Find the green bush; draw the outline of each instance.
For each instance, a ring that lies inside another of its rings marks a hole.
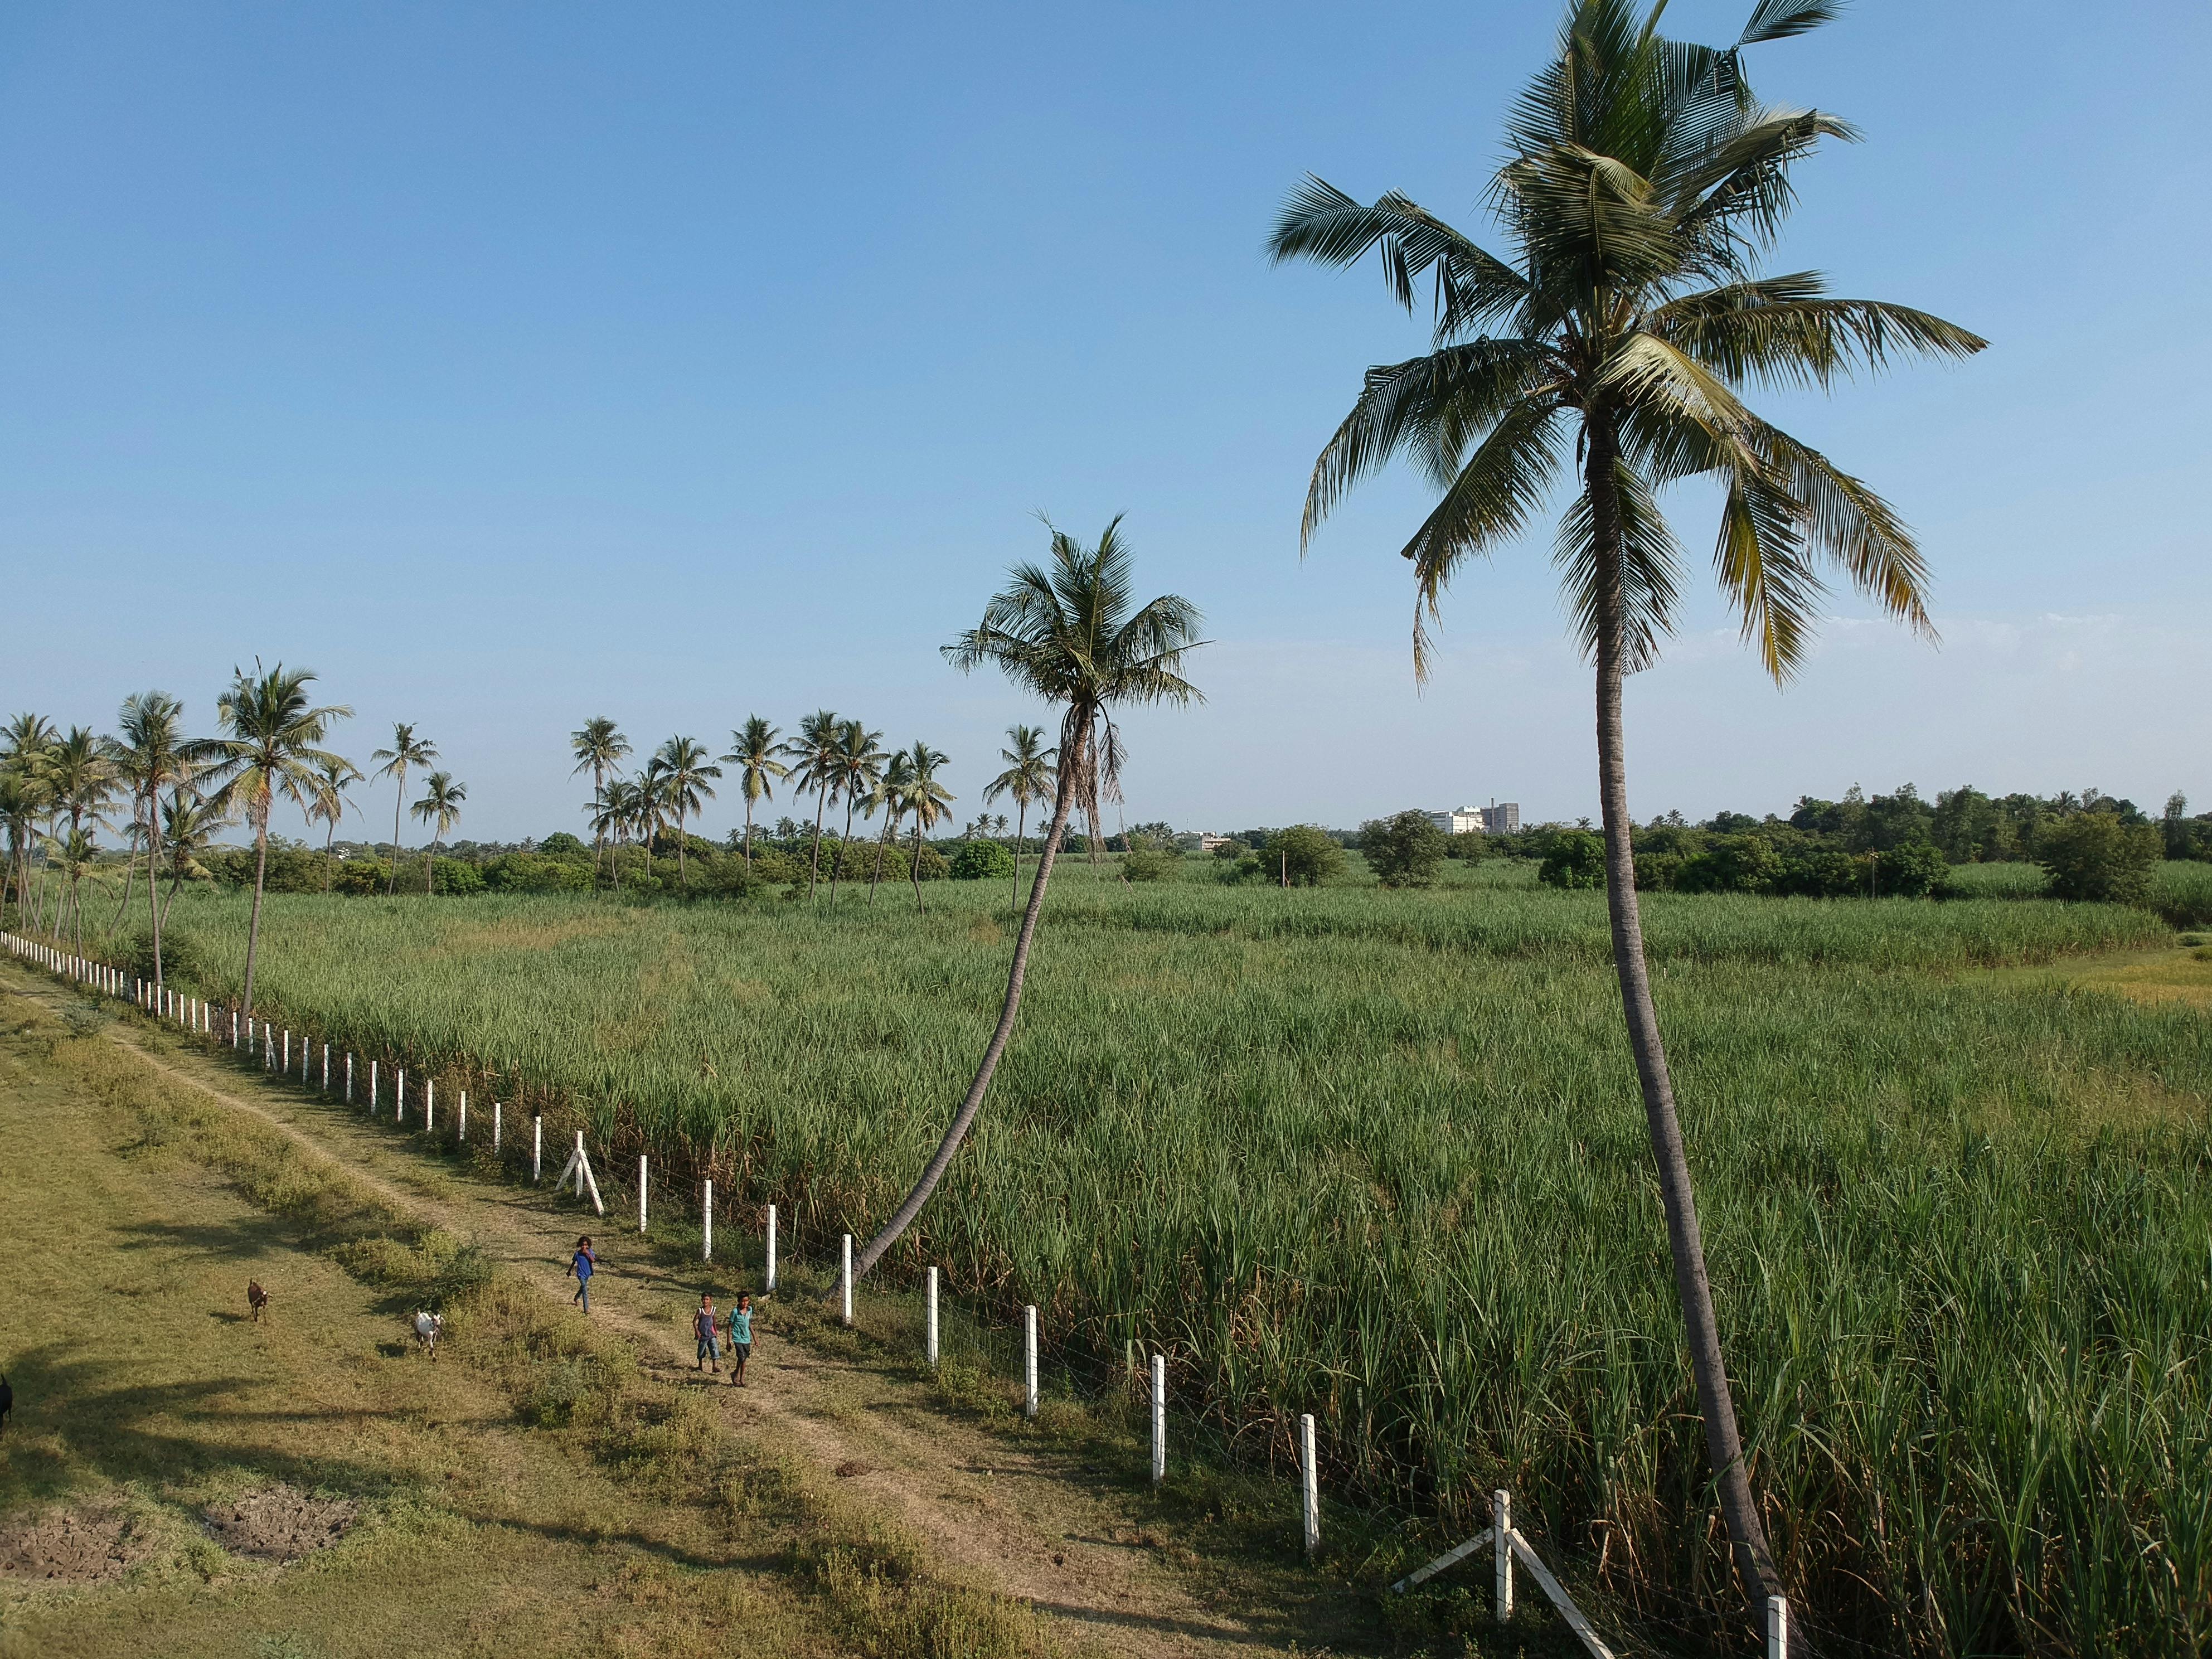
[[[1556,888],[1570,890],[1602,889],[1607,884],[1607,872],[1603,844],[1600,837],[1588,831],[1571,830],[1556,834],[1543,854],[1538,876],[1540,882]]]
[[[1386,819],[1367,821],[1359,827],[1360,846],[1366,860],[1386,887],[1415,887],[1431,884],[1449,848],[1449,838],[1425,811],[1407,809]]]
[[[1686,860],[1676,874],[1676,890],[1692,893],[1756,893],[1765,891],[1784,869],[1781,857],[1764,837],[1749,834],[1715,836],[1705,851]]]
[[[589,858],[593,850],[574,835],[568,832],[556,832],[539,843],[538,849],[539,854],[550,858]]]
[[[949,873],[949,862],[933,844],[925,842],[920,846],[918,856],[914,861],[914,869],[922,881],[945,879]]]
[[[487,883],[479,866],[464,860],[440,857],[434,863],[433,878],[436,893],[448,896],[466,896],[483,892]]]
[[[1836,898],[1863,895],[1868,890],[1869,866],[1866,860],[1839,850],[1814,850],[1784,858],[1780,871],[1771,878],[1768,890],[1778,896]]]
[[[1233,881],[1286,882],[1288,885],[1317,886],[1342,875],[1346,863],[1343,848],[1318,827],[1300,824],[1275,832],[1262,847],[1241,857],[1224,878]]]
[[[384,892],[392,875],[391,863],[380,858],[356,858],[339,862],[332,873],[332,890],[351,896],[367,896]]]
[[[538,854],[516,853],[495,857],[479,867],[482,888],[495,891],[536,893],[586,890],[592,884],[592,872],[588,864]],[[441,861],[441,883],[442,890],[447,861]]]
[[[2040,830],[2036,842],[2037,860],[2048,874],[2048,893],[2059,899],[2140,903],[2150,896],[2153,867],[2163,850],[2160,834],[2155,828],[2127,826],[2115,814],[2100,811],[2075,813]]]
[[[971,840],[959,843],[948,864],[951,878],[960,880],[974,880],[1011,878],[1014,869],[1013,855],[1004,844],[994,840]]]
[[[161,950],[163,982],[182,981],[198,986],[208,983],[209,966],[203,949],[191,934],[172,927],[164,929]],[[130,971],[141,979],[150,980],[155,976],[153,941],[150,929],[142,929],[132,940],[127,963]]]
[[[1122,873],[1130,882],[1155,882],[1172,878],[1181,868],[1181,859],[1176,853],[1141,847],[1124,855],[1121,865]]]
[[[1879,895],[1915,897],[1940,896],[1948,890],[1949,866],[1941,849],[1927,842],[1906,842],[1881,854],[1875,866],[1873,885]]]
[[[1639,890],[1672,891],[1676,885],[1681,868],[1687,860],[1687,856],[1678,852],[1638,852],[1634,855],[1635,884]]]

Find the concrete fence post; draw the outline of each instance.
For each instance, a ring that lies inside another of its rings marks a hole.
[[[1510,1540],[1512,1531],[1510,1498],[1509,1492],[1502,1489],[1493,1491],[1493,1523],[1496,1543],[1494,1553],[1494,1611],[1496,1622],[1503,1626],[1510,1620],[1513,1607],[1514,1582]]]
[[[344,1082],[344,1103],[349,1106],[354,1103],[354,1054],[349,1051],[345,1054]]]
[[[406,1074],[403,1066],[396,1070],[395,1123],[404,1127],[404,1085]]]
[[[496,1157],[501,1148],[502,1123],[501,1103],[495,1100],[492,1150]]]
[[[434,1077],[426,1079],[423,1130],[427,1135],[434,1132]]]
[[[459,1094],[457,1140],[465,1145],[466,1139],[466,1115],[468,1097],[465,1089]]]
[[[1038,1351],[1038,1310],[1036,1304],[1027,1304],[1024,1309],[1024,1416],[1033,1419],[1037,1416],[1039,1407]]]
[[[330,1092],[331,1073],[331,1045],[326,1042],[322,1045],[321,1059],[320,1091],[325,1095]]]
[[[1766,1659],[1788,1659],[1788,1603],[1786,1596],[1770,1595],[1767,1599]]]
[[[533,1185],[540,1181],[542,1170],[542,1154],[543,1125],[541,1115],[532,1114],[532,1136],[533,1139],[532,1165]]]
[[[1166,1411],[1166,1372],[1164,1354],[1154,1353],[1152,1362],[1152,1483],[1156,1488],[1164,1483],[1166,1469],[1167,1448]]]
[[[847,1233],[842,1235],[840,1282],[841,1291],[841,1319],[843,1325],[849,1327],[854,1323],[853,1278],[852,1257],[853,1235]]]
[[[714,1184],[712,1177],[705,1178],[702,1207],[702,1262],[712,1262],[714,1212]]]
[[[379,1103],[379,1074],[380,1062],[373,1058],[370,1064],[368,1083],[368,1115],[373,1117],[376,1115]]]
[[[776,1206],[771,1203],[767,1206],[764,1265],[764,1294],[774,1294],[777,1283],[778,1213]]]
[[[1305,1553],[1310,1559],[1318,1553],[1321,1539],[1321,1524],[1315,1419],[1311,1413],[1302,1414],[1299,1421],[1303,1533]]]
[[[932,1265],[927,1270],[925,1317],[925,1361],[933,1368],[939,1363],[939,1269]]]
[[[638,1160],[637,1199],[638,1202],[638,1231],[642,1236],[647,1230],[648,1168],[647,1155],[640,1154]]]

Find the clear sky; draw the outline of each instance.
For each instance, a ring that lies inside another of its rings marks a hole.
[[[1474,231],[1505,101],[1545,52],[1558,13],[1549,0],[1400,5],[787,6],[21,4],[0,21],[0,706],[106,726],[126,692],[165,688],[204,724],[234,661],[304,662],[358,713],[337,744],[362,760],[398,718],[418,720],[471,792],[460,835],[502,839],[582,826],[565,734],[605,712],[645,748],[678,731],[725,749],[731,726],[827,707],[946,750],[963,816],[1022,703],[994,678],[961,679],[935,653],[1017,561],[1042,550],[1038,510],[1087,538],[1122,511],[1145,586],[1197,600],[1214,643],[1191,663],[1208,705],[1133,719],[1128,817],[1213,828],[1513,799],[1534,818],[1595,813],[1589,678],[1565,638],[1545,533],[1457,582],[1432,684],[1413,684],[1403,540],[1426,504],[1410,477],[1370,485],[1299,562],[1296,524],[1308,468],[1370,364],[1419,350],[1426,330],[1389,307],[1375,272],[1269,267],[1261,245],[1281,196],[1308,169],[1364,198],[1395,186]],[[1753,58],[1767,99],[1838,110],[1867,131],[1800,169],[1801,209],[1776,268],[1826,270],[1841,291],[1924,306],[1991,338],[1980,359],[1765,405],[1899,505],[1938,572],[1935,650],[1838,595],[1819,653],[1788,693],[1766,685],[1709,592],[1710,501],[1674,503],[1703,593],[1663,664],[1630,684],[1634,810],[1768,810],[1851,785],[2108,789],[2154,808],[2176,787],[2212,808],[2205,641],[2206,185],[2197,131],[2212,14],[2199,0],[1863,2],[1838,25]],[[1679,0],[1671,33],[1732,39],[1749,1]]]

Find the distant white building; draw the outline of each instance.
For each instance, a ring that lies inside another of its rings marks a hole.
[[[1447,835],[1479,834],[1514,834],[1520,830],[1520,811],[1517,803],[1493,803],[1487,807],[1465,806],[1428,813],[1431,821]]]

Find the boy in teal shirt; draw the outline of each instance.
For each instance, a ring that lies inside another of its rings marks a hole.
[[[728,1335],[732,1367],[732,1382],[734,1386],[745,1386],[744,1372],[752,1348],[751,1298],[749,1293],[740,1293],[728,1316]]]

